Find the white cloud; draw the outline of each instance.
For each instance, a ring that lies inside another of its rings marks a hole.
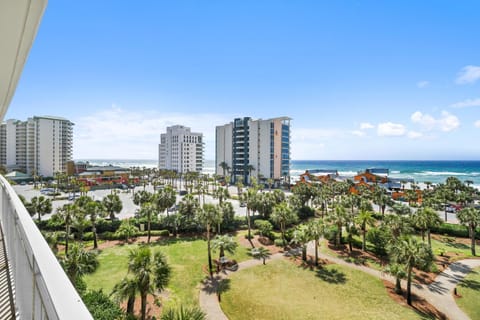
[[[369,129],[373,129],[375,126],[373,124],[366,122],[360,124],[360,129],[362,130]]]
[[[366,135],[366,132],[359,130],[355,130],[351,132],[354,135],[360,137],[362,137]]]
[[[429,86],[430,82],[428,81],[419,81],[421,82],[417,82],[417,87],[420,88],[424,88]]]
[[[451,131],[459,127],[460,126],[460,122],[458,118],[454,115],[451,114],[446,111],[442,111],[442,115],[441,119],[438,120],[439,125],[441,130],[447,132]]]
[[[423,137],[423,134],[420,132],[413,131],[409,131],[407,135],[409,137],[407,138],[413,139],[417,139]]]
[[[217,114],[199,114],[163,113],[156,111],[129,111],[112,105],[111,108],[100,110],[93,114],[72,120],[75,124],[74,131],[74,155],[76,159],[100,158],[111,159],[115,158],[124,159],[158,159],[158,146],[161,133],[165,132],[167,126],[179,124],[191,127],[192,131],[203,133],[206,146],[205,153],[205,159],[213,159],[215,146],[215,126],[224,124],[232,121],[233,116]]]
[[[451,107],[456,108],[475,107],[476,107],[480,106],[480,98],[475,98],[477,99],[467,99],[463,101],[458,102],[451,105]]]
[[[474,123],[475,127],[480,128],[480,120],[478,120]]]
[[[424,114],[418,110],[411,115],[411,118],[412,122],[422,125],[426,130],[432,130],[436,123],[436,120],[431,116],[427,114]]]
[[[465,84],[474,83],[478,80],[480,79],[480,66],[477,66],[469,65],[462,68],[462,69],[458,74],[456,81],[457,84]]]
[[[382,123],[378,124],[377,130],[377,134],[380,136],[401,136],[405,135],[406,130],[404,125],[390,122],[384,122],[386,123]]]
[[[432,116],[428,114],[424,114],[419,111],[415,111],[411,116],[411,121],[422,126],[423,130],[429,131],[436,128],[440,130],[445,132],[449,132],[454,130],[460,126],[460,120],[454,115],[446,111],[442,111],[440,118],[436,119]]]

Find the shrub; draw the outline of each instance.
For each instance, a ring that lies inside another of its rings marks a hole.
[[[327,227],[326,230],[325,238],[329,241],[330,244],[335,243],[337,235],[338,230],[337,226],[329,226],[331,227]]]
[[[451,236],[455,237],[459,237],[468,238],[469,236],[468,230],[466,227],[462,225],[446,223],[442,223],[440,226],[432,228],[431,231],[433,233]],[[476,237],[478,239],[480,239],[480,233],[477,232]]]
[[[168,230],[151,230],[151,236],[159,236],[168,237],[170,234]],[[136,235],[141,236],[146,236],[148,235],[148,231],[141,231]]]
[[[99,233],[99,237],[106,240],[120,240],[124,238],[120,236],[114,232],[108,231],[101,233],[100,235]]]
[[[93,232],[85,232],[83,235],[83,241],[92,241],[94,237],[93,236]]]
[[[102,292],[102,290],[97,291],[89,291],[85,294],[82,295],[82,299],[88,309],[92,315],[94,319],[101,320],[118,320],[123,319],[123,312],[119,306],[111,300],[110,300],[108,296]]]
[[[305,206],[298,209],[298,217],[303,220],[304,219],[311,217],[312,217],[315,215],[315,211],[313,208],[306,206]]]
[[[390,233],[388,229],[386,228],[381,228],[383,227],[378,228],[374,227],[376,228],[371,228],[367,233],[366,237],[369,242],[374,246],[374,250],[376,254],[384,256],[385,254],[386,256],[386,248],[388,243],[390,239]]]
[[[260,220],[255,220],[254,224],[255,226],[259,231],[261,236],[265,236],[269,238],[271,238],[271,235],[273,228],[272,224],[268,221],[259,219]]]
[[[107,231],[110,232],[114,233],[118,228],[120,226],[121,222],[120,220],[112,220],[114,221],[104,219],[99,219],[96,226],[97,232],[98,234],[103,233]]]
[[[274,242],[275,246],[282,247],[283,247],[283,240],[281,239],[275,239]]]

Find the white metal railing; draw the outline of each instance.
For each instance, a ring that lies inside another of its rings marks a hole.
[[[0,176],[0,220],[3,231],[9,262],[13,277],[15,307],[20,319],[47,319],[51,320],[76,319],[93,319],[89,312],[30,216],[22,203],[13,189],[3,176]]]

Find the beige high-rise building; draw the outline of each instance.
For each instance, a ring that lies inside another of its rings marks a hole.
[[[40,175],[46,177],[52,177],[58,172],[66,172],[66,163],[72,159],[73,137],[73,123],[66,119],[58,117],[44,116],[35,116],[24,121],[10,119],[0,125],[0,163],[10,170],[18,169],[32,175]]]
[[[163,169],[174,170],[180,173],[193,172],[201,172],[203,168],[203,155],[204,149],[203,134],[191,132],[190,128],[180,125],[174,125],[176,126],[167,127],[167,133],[161,134],[159,148],[159,161],[158,168]]]
[[[261,119],[253,120],[249,117],[237,118],[231,123],[216,127],[216,157],[215,166],[216,174],[223,175],[225,165],[227,168],[225,174],[231,177],[231,181],[235,182],[241,179],[245,182],[250,183],[253,176],[264,183],[267,179],[282,180],[287,180],[290,175],[290,123],[291,119],[287,117],[281,117],[264,120]]]

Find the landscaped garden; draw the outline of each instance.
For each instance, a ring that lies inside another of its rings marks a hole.
[[[205,240],[192,238],[181,238],[177,239],[163,239],[151,243],[152,252],[160,251],[164,253],[167,257],[168,262],[172,269],[170,281],[167,290],[168,299],[165,302],[167,306],[179,302],[189,302],[194,304],[198,304],[198,288],[201,282],[207,275],[205,266],[207,265],[207,245]],[[139,246],[135,244],[128,245],[117,245],[103,249],[98,256],[99,266],[94,273],[86,275],[84,279],[89,289],[103,289],[104,292],[110,293],[116,283],[117,283],[127,274],[128,258],[129,251]],[[250,259],[244,247],[240,247],[236,250],[235,255],[228,257],[240,261]]]
[[[457,287],[457,293],[461,296],[456,301],[460,308],[472,319],[480,319],[480,268],[475,268],[470,274],[461,281]]]
[[[360,271],[338,265],[326,265],[315,271],[308,269],[286,260],[275,260],[263,265],[243,270],[229,276],[228,289],[223,293],[221,307],[231,320],[250,319],[379,319],[420,319],[423,317],[411,309],[401,306],[389,297],[382,281]]]

